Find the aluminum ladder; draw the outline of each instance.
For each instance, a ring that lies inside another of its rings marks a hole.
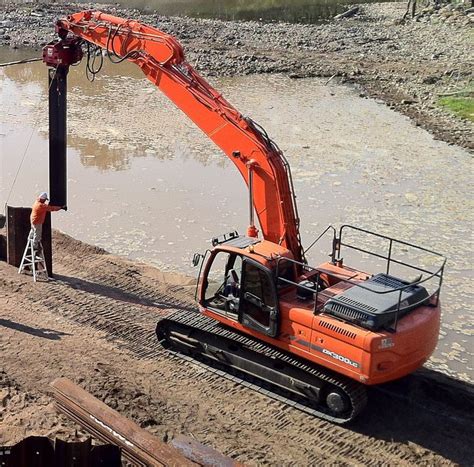
[[[34,230],[31,229],[28,236],[28,241],[26,246],[24,252],[18,272],[20,274],[26,271],[30,271],[32,274],[34,282],[40,279],[49,280],[42,244],[40,240],[39,244],[39,248],[35,249],[33,244]]]

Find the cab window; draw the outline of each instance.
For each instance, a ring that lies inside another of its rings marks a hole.
[[[251,328],[272,336],[276,335],[278,324],[278,307],[274,282],[270,271],[258,264],[251,261],[245,261],[243,270],[240,300],[239,318],[244,325]]]
[[[237,313],[239,294],[240,296],[240,288],[242,272],[242,259],[240,255],[234,253],[222,252],[218,252],[214,258],[208,273],[207,280],[207,285],[204,294],[204,299],[207,306],[235,314]]]

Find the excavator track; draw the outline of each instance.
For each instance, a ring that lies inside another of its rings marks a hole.
[[[159,321],[156,328],[156,333],[159,341],[170,353],[182,359],[194,362],[221,376],[248,387],[258,392],[287,404],[302,411],[337,424],[344,424],[353,420],[364,408],[367,401],[366,388],[361,384],[323,368],[304,361],[265,343],[224,326],[220,323],[195,311],[179,311],[169,315]]]

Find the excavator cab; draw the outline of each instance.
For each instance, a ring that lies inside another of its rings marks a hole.
[[[259,261],[251,258],[256,254],[249,250],[248,246],[255,244],[255,240],[248,237],[237,237],[233,243],[228,242],[212,251],[204,270],[199,303],[201,307],[270,337],[275,337],[278,333],[279,316],[278,309],[278,298],[273,271]]]

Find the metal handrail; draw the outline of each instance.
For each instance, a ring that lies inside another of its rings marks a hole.
[[[379,258],[387,260],[387,274],[389,273],[390,267],[390,263],[393,262],[428,274],[437,275],[439,272],[444,271],[444,267],[446,262],[446,257],[438,252],[407,242],[400,240],[365,229],[347,224],[345,224],[340,227],[339,234],[339,254],[341,245],[342,246],[366,253]],[[443,259],[442,265],[440,267],[436,272],[428,271],[403,261],[399,261],[392,258],[392,249],[393,243],[395,243],[406,246],[417,250],[426,252]],[[351,229],[357,231],[376,237],[387,240],[389,241],[388,256],[384,256],[355,246],[347,243],[342,243],[343,229]]]
[[[427,277],[405,285],[388,290],[376,290],[350,278],[343,278],[336,274],[328,271],[323,271],[328,276],[336,279],[340,282],[348,283],[366,290],[372,293],[381,295],[398,292],[399,296],[395,312],[395,329],[398,318],[400,312],[408,309],[412,309],[417,306],[427,302],[436,296],[435,307],[439,302],[439,298],[446,261],[446,257],[432,250],[422,247],[400,240],[347,224],[344,224],[339,231],[339,239],[334,228],[333,250],[331,256],[334,264],[339,260],[342,246],[382,259],[387,261],[386,274],[389,275],[391,263],[394,263],[427,274]],[[421,251],[429,253],[442,259],[442,263],[439,268],[433,271],[393,258],[392,254],[394,243],[406,246]],[[341,242],[344,229],[350,229],[387,240],[389,242],[387,256],[375,252],[346,243]],[[315,290],[285,278],[279,276],[279,261],[288,261],[298,266],[303,270],[316,271],[316,284],[319,282],[322,271],[297,261],[293,259],[281,257],[277,259],[276,274],[276,279],[283,282],[306,290],[315,294],[314,300],[314,313],[317,313],[317,304],[320,294],[327,298],[333,297],[323,291]],[[403,291],[411,287],[433,280],[434,278],[438,278],[438,284],[434,291],[427,297],[418,302],[402,308],[401,305]],[[313,242],[312,246],[332,227],[330,226]],[[336,251],[339,255],[336,261]]]
[[[410,264],[406,262],[396,260],[390,257],[390,254],[388,257],[360,248],[341,242],[340,243],[341,246],[345,246],[360,252],[370,254],[370,255],[378,258],[387,260],[388,264],[386,273],[389,274],[389,264],[394,263],[402,265],[418,271],[423,272],[428,274],[437,275],[441,268],[433,274],[433,272]]]
[[[366,287],[359,283],[349,279],[345,279],[341,278],[335,274],[325,271],[324,274],[333,277],[335,277],[344,282],[350,283],[354,286],[363,288],[372,293],[379,294],[394,293],[398,291],[399,295],[397,303],[397,309],[391,312],[395,314],[395,323],[394,328],[396,329],[399,313],[409,309],[412,309],[432,299],[432,297],[436,296],[436,301],[433,306],[437,306],[439,301],[439,295],[441,287],[441,282],[439,285],[429,296],[417,302],[405,307],[401,307],[402,297],[402,293],[405,287],[393,289],[388,291],[377,291],[370,288]],[[328,294],[323,291],[319,291],[317,287],[313,289],[285,278],[277,276],[277,280],[303,289],[315,294],[314,299],[313,313],[318,314],[318,299],[321,295],[330,300],[333,296]],[[316,278],[316,285],[319,281],[319,279],[322,272],[312,268],[317,271]],[[283,260],[294,262],[296,261],[288,258],[279,258]],[[415,283],[409,285],[406,287],[412,287]]]
[[[387,291],[383,291],[375,290],[369,287],[365,286],[358,282],[356,282],[351,279],[347,279],[343,278],[336,274],[328,271],[324,271],[324,274],[337,279],[340,281],[352,284],[356,286],[377,294],[382,294],[380,295],[391,293],[398,291],[402,291],[406,289],[414,286],[428,281],[434,277],[442,278],[442,273],[444,270],[444,263],[440,268],[440,269],[433,273],[425,279],[416,281],[408,284],[404,286],[392,289]],[[306,264],[301,263],[295,260],[286,257],[282,257],[277,259],[277,274],[276,272],[277,279],[303,288],[305,287],[295,282],[278,276],[278,263],[281,261],[288,261],[295,264],[299,266],[304,266],[318,272],[318,279],[319,277],[320,271],[315,268],[311,267]],[[435,294],[433,293],[430,297]],[[439,286],[437,290],[441,287]]]

